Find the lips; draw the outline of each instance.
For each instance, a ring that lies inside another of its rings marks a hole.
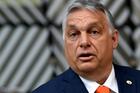
[[[85,62],[92,60],[95,56],[95,54],[93,53],[87,52],[85,53],[80,53],[78,57],[79,60]]]

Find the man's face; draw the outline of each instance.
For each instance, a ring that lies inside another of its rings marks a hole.
[[[117,47],[118,39],[118,34],[117,32],[111,33],[109,31],[110,29],[109,24],[105,15],[105,14],[99,11],[92,11],[85,9],[81,9],[83,10],[78,10],[71,12],[68,16],[66,23],[66,28],[64,34],[65,34],[64,36],[65,54],[69,64],[72,69],[78,73],[84,73],[98,71],[101,69],[104,69],[112,65],[113,49]]]

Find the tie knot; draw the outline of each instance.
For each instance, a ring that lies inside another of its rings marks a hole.
[[[100,86],[96,89],[96,93],[111,93],[109,88],[105,86]]]

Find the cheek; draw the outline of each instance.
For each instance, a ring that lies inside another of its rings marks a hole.
[[[111,49],[112,51],[112,45],[110,40],[108,39],[102,39],[98,41],[97,41],[95,45],[97,52],[99,57],[104,56],[110,52]]]
[[[65,54],[67,61],[71,68],[76,68],[76,45],[72,43],[65,42],[65,47],[64,45],[65,50]]]
[[[65,42],[65,55],[66,55],[68,59],[73,59],[75,57],[76,47],[75,43],[67,42]]]

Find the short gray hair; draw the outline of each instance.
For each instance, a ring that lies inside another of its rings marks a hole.
[[[91,10],[97,10],[103,12],[107,17],[107,19],[109,23],[111,29],[110,30],[112,33],[112,29],[115,28],[115,25],[112,14],[110,12],[103,4],[101,4],[100,0],[77,0],[69,6],[67,10],[66,14],[62,23],[63,37],[64,39],[64,31],[65,31],[67,16],[70,15],[68,14],[72,12],[72,10],[84,8]]]

